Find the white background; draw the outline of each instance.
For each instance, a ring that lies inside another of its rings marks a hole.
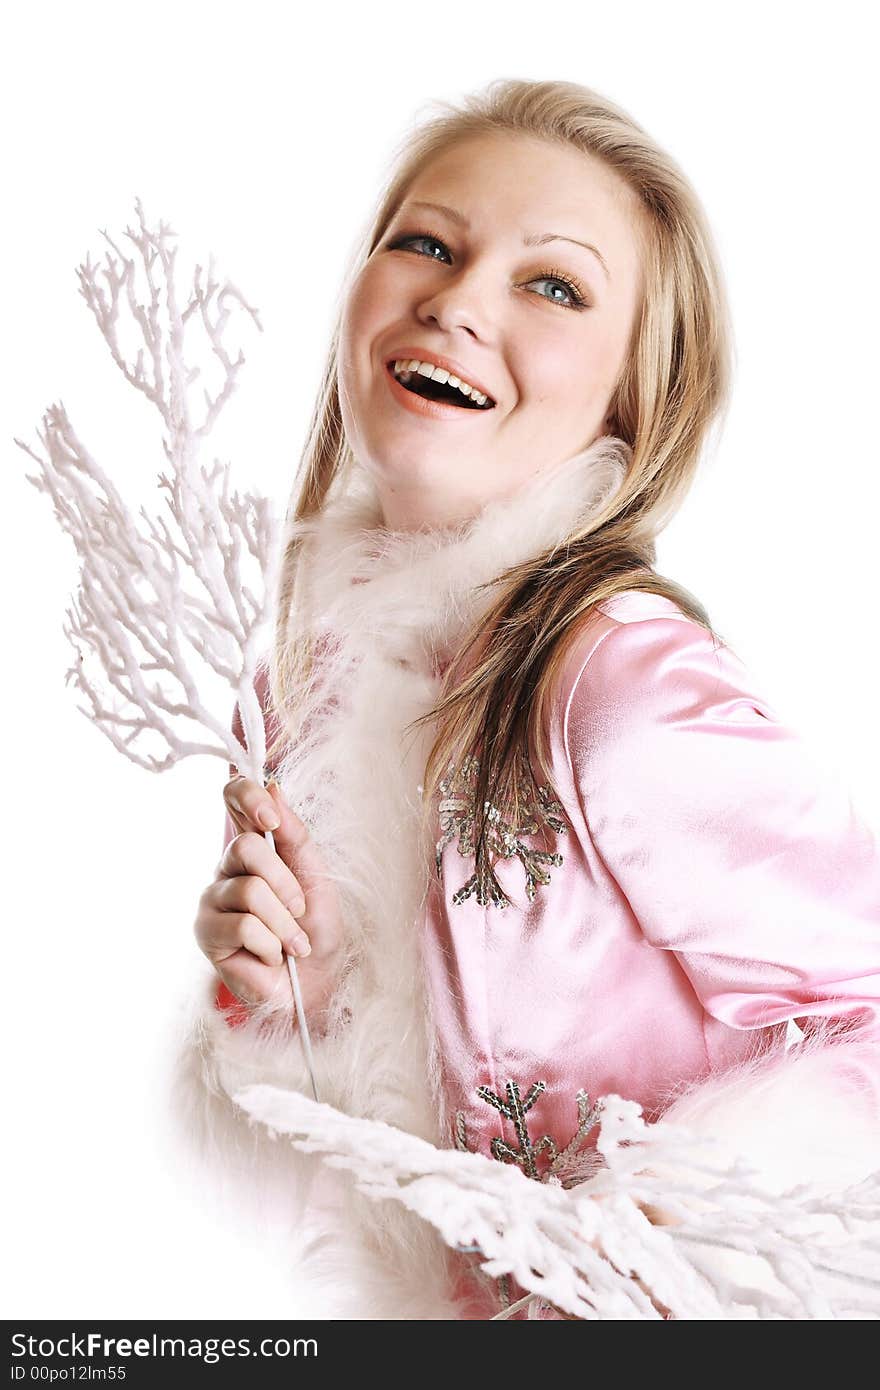
[[[73,655],[61,625],[78,580],[72,545],[25,474],[36,470],[12,436],[33,445],[44,408],[61,398],[75,427],[127,497],[159,505],[154,481],[163,464],[158,418],[121,378],[77,289],[75,266],[135,222],[134,198],[174,227],[186,265],[209,254],[260,311],[264,332],[241,330],[247,365],[211,451],[233,460],[236,483],[268,493],[283,513],[318,383],[341,279],[396,145],[433,99],[452,100],[496,77],[565,78],[594,87],[628,109],[679,160],[705,203],[724,261],[735,321],[738,377],[726,435],[679,517],[661,539],[657,565],[701,597],[717,627],[752,667],[768,696],[848,785],[863,817],[880,828],[880,735],[877,728],[877,438],[876,53],[867,6],[577,3],[365,6],[215,3],[30,3],[3,21],[4,300],[2,433],[9,504],[2,510],[5,613],[5,946],[0,1001],[6,1033],[6,1317],[249,1317],[289,1313],[258,1252],[235,1249],[173,1157],[164,1117],[168,1060],[181,996],[198,960],[191,920],[221,851],[224,763],[193,757],[159,778],[132,765],[82,715],[64,676]]]

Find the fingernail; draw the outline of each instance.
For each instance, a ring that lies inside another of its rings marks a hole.
[[[258,813],[258,817],[261,824],[267,829],[274,830],[280,825],[280,817],[274,807],[262,806]]]
[[[311,948],[308,938],[305,934],[301,934],[295,938],[295,948],[298,955],[306,956],[310,954]]]

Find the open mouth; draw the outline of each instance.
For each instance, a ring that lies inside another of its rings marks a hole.
[[[397,371],[394,360],[386,364],[388,370],[399,384],[412,393],[426,399],[445,403],[464,409],[484,411],[494,408],[495,402],[488,396],[482,404],[463,392],[458,385],[450,385],[448,381],[440,380],[403,368]]]

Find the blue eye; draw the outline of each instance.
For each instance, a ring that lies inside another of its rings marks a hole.
[[[446,251],[444,243],[438,238],[428,234],[421,234],[402,237],[392,244],[392,250],[405,244],[419,241],[432,243],[436,246],[441,246]],[[437,259],[433,255],[428,258]]]
[[[565,278],[555,274],[546,274],[529,283],[538,283],[542,281],[554,285],[561,286],[567,295],[572,307],[584,307],[584,302],[571,282]],[[557,299],[550,301],[567,307],[562,300]]]
[[[568,297],[567,301],[542,295],[548,302],[564,308],[579,310],[589,307],[588,302],[580,286],[575,282],[555,268],[549,268],[527,283],[532,284],[544,281],[561,286]],[[442,239],[429,232],[400,236],[389,244],[389,249],[403,249],[414,243],[422,242],[441,248],[448,258],[448,249]],[[436,260],[441,259],[432,253],[428,253],[427,258]],[[415,254],[425,255],[424,251]]]

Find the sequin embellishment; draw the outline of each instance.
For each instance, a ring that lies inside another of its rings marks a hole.
[[[502,1162],[514,1163],[521,1167],[528,1177],[541,1181],[554,1182],[564,1187],[572,1187],[595,1172],[596,1157],[592,1150],[588,1152],[586,1165],[576,1161],[585,1157],[577,1152],[580,1143],[598,1123],[602,1109],[601,1099],[591,1106],[588,1092],[580,1089],[576,1094],[578,1125],[575,1134],[561,1151],[554,1138],[546,1134],[536,1141],[531,1139],[525,1117],[547,1085],[543,1080],[532,1084],[523,1101],[517,1081],[508,1078],[506,1085],[506,1102],[485,1086],[477,1086],[477,1094],[513,1124],[519,1145],[517,1149],[500,1137],[491,1138],[490,1147],[492,1156]],[[455,1117],[455,1147],[469,1150],[463,1111],[457,1111]],[[545,1151],[550,1155],[545,1171],[539,1172],[536,1158]],[[565,1179],[558,1175],[568,1168]]]
[[[488,800],[484,805],[488,818],[487,841],[489,849],[505,860],[517,856],[526,871],[526,893],[530,902],[534,901],[537,887],[549,884],[550,876],[543,865],[562,866],[564,857],[559,853],[535,849],[523,843],[522,836],[536,834],[543,823],[559,834],[567,833],[561,804],[550,797],[549,787],[541,786],[527,808],[526,818],[522,825],[513,827],[501,817],[500,811]],[[457,770],[453,763],[438,785],[442,796],[439,809],[441,837],[436,845],[435,860],[438,879],[442,876],[442,852],[446,845],[458,837],[458,852],[464,857],[474,857],[475,789],[480,760],[469,754]],[[484,907],[491,903],[503,909],[510,902],[491,867],[478,866],[475,872],[452,897],[452,904],[459,905],[475,894],[477,902]]]
[[[578,1152],[580,1144],[599,1121],[603,1108],[601,1099],[591,1106],[588,1092],[582,1089],[576,1093],[578,1120],[576,1132],[561,1151],[552,1136],[546,1134],[536,1141],[531,1139],[525,1117],[547,1085],[543,1080],[533,1083],[523,1101],[517,1081],[508,1078],[505,1102],[486,1086],[477,1086],[477,1094],[514,1125],[519,1147],[514,1147],[498,1136],[489,1141],[492,1156],[499,1161],[517,1164],[532,1179],[568,1188],[576,1185],[594,1174],[600,1162],[594,1150]],[[456,1149],[469,1151],[464,1111],[455,1112],[454,1141]],[[511,1276],[503,1273],[497,1281],[502,1309],[512,1309],[512,1304]],[[571,1319],[573,1315],[565,1313],[554,1305],[533,1295],[526,1302],[533,1304],[529,1317],[535,1317],[539,1305],[552,1310],[562,1319]],[[546,1150],[550,1158],[543,1172],[538,1171],[537,1157]],[[479,1246],[468,1247],[458,1246],[463,1253],[479,1253]]]

